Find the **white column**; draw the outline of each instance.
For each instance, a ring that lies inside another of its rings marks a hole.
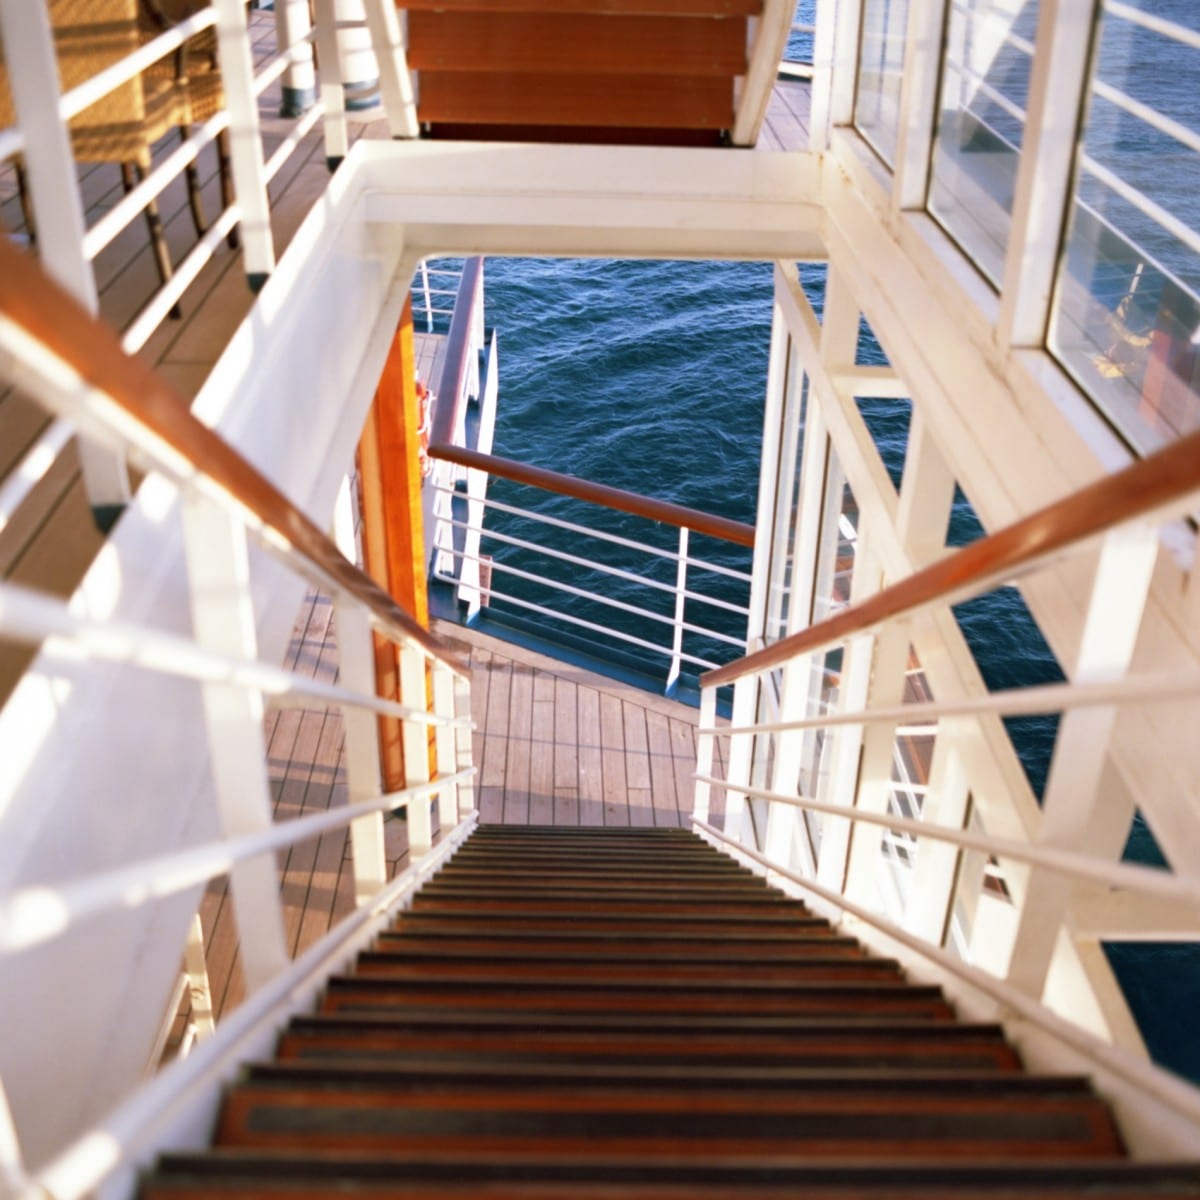
[[[245,528],[213,500],[193,493],[183,499],[183,523],[194,632],[197,642],[206,649],[252,661],[258,657]],[[272,805],[266,766],[263,696],[247,688],[208,682],[202,688],[218,817],[223,836],[230,838],[261,832],[272,826]],[[247,992],[251,993],[285,968],[289,960],[285,942],[279,875],[273,852],[237,862],[229,876]]]
[[[23,153],[37,234],[39,259],[46,272],[92,314],[99,313],[99,301],[93,266],[82,249],[86,223],[67,126],[59,117],[60,93],[52,30],[46,5],[25,0],[0,0],[0,41],[4,44],[7,74],[18,123],[24,139]],[[124,454],[80,438],[79,451],[86,492],[99,524],[106,530],[132,496]]]
[[[258,290],[275,267],[275,258],[252,57],[244,0],[212,0],[215,13],[219,63],[230,122],[231,163],[236,201],[240,214],[244,269],[252,289]]]
[[[1112,823],[1105,820],[1100,787],[1117,713],[1115,705],[1070,709],[1061,720],[1042,805],[1039,844],[1092,853],[1119,853],[1130,814],[1126,808],[1120,836],[1114,839]],[[1152,526],[1138,525],[1112,531],[1104,538],[1072,681],[1095,682],[1120,679],[1126,674],[1140,626],[1158,549],[1158,530]],[[1070,880],[1036,867],[1031,872],[1009,966],[1008,981],[1040,999],[1072,890]]]
[[[1072,193],[1074,157],[1084,110],[1090,52],[1098,15],[1098,0],[1041,0],[1026,120],[1014,197],[1001,301],[998,335],[1002,346],[1040,347],[1044,343],[1060,246]]]
[[[305,39],[312,27],[308,0],[275,0],[276,43],[279,50],[289,49],[295,56],[283,78],[280,115],[284,117],[298,117],[312,106],[316,98],[314,62],[311,43]]]

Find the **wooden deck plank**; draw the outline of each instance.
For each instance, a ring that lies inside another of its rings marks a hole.
[[[504,821],[508,824],[529,824],[529,811],[533,686],[532,669],[519,664],[513,664],[510,686],[508,712],[508,743],[507,770],[505,782]]]
[[[622,700],[608,692],[601,692],[599,697],[602,780],[605,825],[630,825],[625,756],[625,736]]]
[[[533,674],[533,709],[531,743],[529,821],[533,824],[553,824],[555,816],[554,794],[555,768],[554,738],[555,730],[555,677],[540,668]]]
[[[559,676],[554,676],[554,823],[566,825],[580,824],[580,766],[578,744],[578,687],[572,680]]]
[[[645,711],[652,796],[651,801],[656,826],[676,826],[680,824],[680,806],[677,790],[669,721],[666,716],[657,712]]]
[[[580,825],[604,825],[604,800],[602,758],[600,739],[600,693],[593,688],[580,686],[577,693],[577,742],[579,799],[578,808],[578,821]]]

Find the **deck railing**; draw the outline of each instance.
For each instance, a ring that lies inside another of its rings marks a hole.
[[[979,540],[816,624],[703,676],[694,820],[698,831],[837,917],[860,923],[863,936],[904,956],[914,972],[940,979],[965,1003],[985,1001],[1045,1036],[1102,1080],[1126,1117],[1157,1128],[1158,1144],[1183,1150],[1200,1135],[1200,1092],[1126,1048],[1118,1048],[1083,1027],[1084,1000],[1070,1014],[1042,1002],[1058,941],[1066,936],[1071,887],[1086,882],[1120,899],[1123,937],[1151,938],[1167,927],[1173,937],[1200,940],[1200,877],[1121,861],[1122,843],[1097,831],[1117,818],[1105,811],[1102,780],[1117,713],[1127,706],[1160,705],[1200,697],[1200,671],[1131,676],[1129,668],[1159,551],[1160,527],[1193,514],[1200,499],[1200,433],[1195,435]],[[883,672],[908,669],[908,647],[922,620],[961,601],[1050,567],[1060,568],[1065,555],[1100,544],[1074,675],[1069,683],[966,697],[871,705],[869,695],[890,690]],[[973,825],[969,745],[983,720],[1048,712],[1063,713],[1036,837],[997,836]],[[789,705],[790,720],[715,722],[720,687],[754,685],[783,670],[783,689],[807,694],[810,671],[832,647],[843,647],[842,681],[835,710]],[[893,741],[912,729],[936,733],[935,765],[917,811],[904,816],[887,799],[895,785],[860,758],[864,737],[880,734]],[[1008,962],[998,973],[973,959],[970,939],[955,938],[955,924],[977,912],[989,862],[1028,869],[1006,947],[989,945],[988,962]],[[907,838],[912,904],[881,886],[881,857],[887,835]],[[826,733],[827,760],[821,788],[806,792],[800,768],[800,740],[815,729]],[[709,824],[711,789],[726,793],[724,829]],[[725,777],[713,773],[714,742],[730,740]],[[755,780],[747,764],[768,761],[775,766],[768,780]],[[820,829],[815,841],[799,836],[798,814]],[[973,854],[981,869],[966,869]]]
[[[216,1102],[216,1083],[255,1038],[269,1038],[279,1016],[312,994],[316,981],[368,939],[406,895],[452,851],[474,822],[468,678],[464,666],[360,571],[308,517],[189,411],[182,398],[140,361],[123,353],[117,338],[15,249],[0,239],[0,360],[13,382],[103,445],[129,452],[139,467],[174,483],[189,581],[193,632],[189,635],[84,614],[45,594],[10,584],[0,584],[0,638],[38,646],[44,662],[84,664],[89,671],[114,667],[191,681],[200,689],[207,727],[194,736],[207,741],[219,836],[212,840],[160,836],[160,852],[56,881],[17,887],[0,899],[0,952],[11,980],[15,955],[51,946],[101,917],[125,919],[175,898],[195,897],[208,881],[228,875],[248,1000],[183,1062],[172,1065],[33,1174],[25,1167],[16,1131],[29,1117],[0,1089],[0,1169],[19,1194],[83,1197],[103,1187],[128,1188],[134,1171],[155,1143],[206,1127]],[[315,703],[344,713],[349,803],[277,825],[272,819],[263,726],[264,706]],[[255,612],[258,572],[280,564],[334,597],[340,669],[337,684],[315,681],[258,657]],[[276,852],[325,833],[348,828],[357,908],[295,962],[288,959]],[[380,784],[379,716],[401,721],[406,770],[406,786],[386,794]],[[384,854],[383,813],[398,810],[407,814],[409,868],[392,878]],[[397,646],[400,699],[380,698],[375,685],[376,638]],[[195,940],[184,937],[157,965],[172,970]],[[120,728],[122,713],[97,711],[88,718]],[[124,810],[94,814],[120,828]],[[268,560],[251,557],[250,542],[267,552]],[[176,781],[163,779],[153,785],[168,794]]]
[[[434,444],[431,456],[462,468],[463,499],[472,473],[511,482],[534,493],[534,500],[521,504],[482,498],[483,517],[452,512],[438,523],[434,553],[434,578],[458,588],[459,598],[471,614],[493,601],[536,619],[543,635],[553,640],[553,626],[634,656],[648,673],[665,676],[664,689],[671,692],[685,669],[692,673],[717,665],[714,660],[745,649],[746,602],[732,597],[746,596],[751,576],[746,570],[696,555],[691,548],[693,534],[750,550],[755,529],[743,523],[453,445]],[[591,525],[538,510],[548,495],[589,504]],[[626,514],[646,523],[641,537],[615,533],[597,526],[612,513]],[[664,525],[678,530],[674,548],[647,542],[652,527]],[[452,505],[457,494],[454,482],[440,485]]]

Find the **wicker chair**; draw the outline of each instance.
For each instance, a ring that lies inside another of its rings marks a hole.
[[[78,162],[114,162],[120,164],[123,187],[128,194],[151,166],[152,147],[174,129],[186,137],[192,124],[214,113],[223,101],[217,69],[196,63],[194,88],[189,77],[194,57],[186,46],[140,73],[74,117],[69,124],[73,154]],[[149,22],[140,0],[49,0],[49,14],[53,25],[61,88],[66,92],[137,49],[147,36]],[[173,271],[156,200],[146,205],[145,216],[160,277],[166,283]],[[189,202],[198,236],[206,229],[200,204],[198,171],[193,163],[186,169]],[[3,63],[0,59],[0,128],[15,120]],[[17,162],[17,178],[27,229],[34,236],[23,169]],[[222,186],[227,192],[228,150],[222,156]]]

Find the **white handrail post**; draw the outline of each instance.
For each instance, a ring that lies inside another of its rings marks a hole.
[[[1069,709],[1061,721],[1042,804],[1042,820],[1036,844],[1082,850],[1116,859],[1122,850],[1132,815],[1132,804],[1123,805],[1120,812],[1102,811],[1100,788],[1117,711],[1113,704]],[[1097,565],[1073,682],[1094,682],[1123,678],[1129,668],[1158,553],[1158,528],[1139,523],[1110,531],[1105,537]],[[1007,980],[1035,998],[1041,998],[1070,897],[1071,881],[1045,870],[1032,871],[1012,948]]]
[[[313,27],[307,0],[274,0],[277,49],[290,53],[291,61],[283,78],[281,89],[280,115],[284,117],[299,117],[311,108],[316,98],[315,75],[312,48],[308,35]]]
[[[345,111],[345,100],[339,55],[334,0],[314,0],[316,41],[320,60],[319,89],[323,110],[326,164],[333,171],[348,153],[349,139]]]
[[[213,0],[219,64],[230,122],[231,163],[236,200],[240,215],[244,270],[251,288],[257,292],[276,265],[251,48],[244,0]]]
[[[394,139],[414,139],[419,135],[413,79],[407,67],[405,16],[401,14],[393,0],[364,0],[365,15],[379,74],[380,89],[391,135]]]
[[[434,325],[427,260],[422,259],[419,265],[419,269],[424,297],[424,305],[426,313],[427,332],[433,333]]]
[[[471,684],[469,679],[455,675],[453,679],[455,716],[463,722],[454,729],[456,749],[455,770],[462,771],[470,768],[474,762],[473,744],[473,729],[467,722],[471,717]],[[459,818],[465,818],[475,810],[474,783],[469,779],[458,784]]]
[[[344,713],[345,753],[350,804],[360,803],[380,795],[383,791],[378,718],[366,709],[345,709]],[[376,684],[372,632],[366,612],[356,601],[339,597],[335,602],[336,626],[339,655],[340,679],[344,686],[365,694],[376,694]],[[372,899],[387,882],[383,813],[376,812],[359,818],[350,825],[356,902],[361,905]]]
[[[258,658],[246,528],[214,500],[193,492],[185,495],[182,510],[184,537],[195,638],[202,647],[248,660]],[[213,682],[202,687],[218,818],[223,835],[232,837],[264,831],[273,824],[263,731],[264,706],[261,694],[238,686]],[[273,854],[262,854],[235,864],[229,875],[247,991],[251,993],[288,966],[278,868]]]
[[[99,313],[99,299],[93,266],[83,250],[86,222],[67,125],[59,119],[60,90],[52,29],[46,4],[21,0],[0,0],[0,40],[5,48],[5,63],[18,123],[21,130],[40,260],[45,270],[92,314]],[[88,500],[101,527],[107,530],[131,497],[125,454],[80,438],[79,453]]]
[[[427,710],[425,658],[420,649],[410,642],[399,647],[399,670],[401,702],[412,708]],[[430,781],[428,726],[411,721],[402,721],[402,742],[406,787]],[[409,801],[406,809],[410,859],[414,860],[426,854],[432,846],[431,798],[426,795]]]
[[[453,671],[443,663],[435,662],[432,666],[433,710],[436,715],[450,720],[454,719],[456,706]],[[435,749],[438,775],[454,773],[456,767],[458,750],[455,727],[449,724],[442,724],[435,728]],[[439,836],[445,836],[458,823],[460,810],[457,783],[443,787],[438,793]]]
[[[680,672],[683,637],[683,626],[686,602],[687,564],[689,530],[685,525],[679,528],[678,553],[672,657],[665,688],[666,693],[670,693],[678,680]]]
[[[701,732],[697,739],[697,766],[692,819],[696,821],[708,823],[711,797],[711,785],[700,777],[711,776],[714,756],[715,734]],[[698,727],[702,730],[715,727],[718,688],[714,687],[702,688]]]

